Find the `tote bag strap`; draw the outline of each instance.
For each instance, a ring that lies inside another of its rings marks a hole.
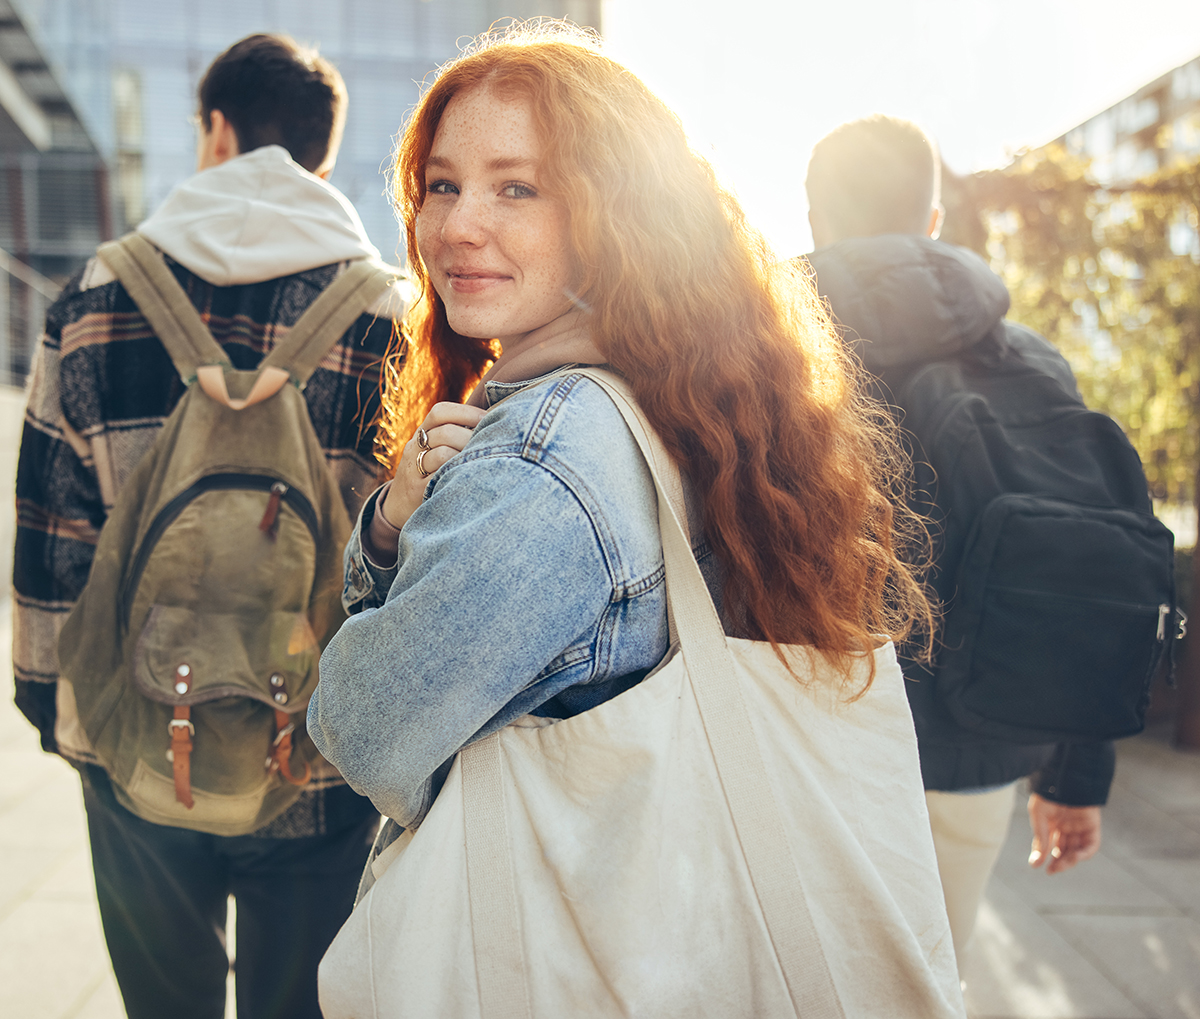
[[[689,673],[710,747],[760,908],[797,1014],[807,1019],[844,1019],[844,1012],[806,900],[797,861],[793,857],[739,684],[732,680],[734,665],[725,634],[670,495],[682,492],[677,469],[625,383],[605,370],[574,369],[602,387],[617,407],[639,445],[654,478],[665,563],[669,610],[678,628],[680,649]],[[483,1019],[530,1015],[518,922],[513,866],[504,817],[504,790],[498,733],[465,748],[462,760],[467,831],[468,880]]]

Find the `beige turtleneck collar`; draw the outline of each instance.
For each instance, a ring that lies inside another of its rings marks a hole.
[[[465,402],[471,405],[486,409],[487,403],[485,388],[488,382],[511,383],[536,378],[566,364],[604,364],[607,359],[592,340],[584,311],[572,310],[526,335],[517,343],[506,348],[485,374]]]

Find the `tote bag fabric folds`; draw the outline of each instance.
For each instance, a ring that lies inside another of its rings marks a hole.
[[[326,1019],[564,1019],[577,1016],[676,1019],[802,1016],[806,1019],[938,1019],[965,1016],[922,789],[914,731],[893,646],[888,642],[857,660],[847,678],[809,647],[786,647],[790,675],[769,644],[726,638],[672,502],[682,508],[677,471],[619,380],[588,370],[623,412],[656,477],[673,637],[672,648],[655,672],[637,686],[590,711],[561,721],[527,717],[462,750],[425,821],[374,861],[376,880],[331,946],[319,969],[320,1001]],[[874,663],[874,682],[861,692]]]

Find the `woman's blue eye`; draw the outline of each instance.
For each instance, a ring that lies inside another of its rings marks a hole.
[[[526,198],[535,197],[537,193],[536,189],[526,184],[518,182],[511,182],[503,186],[502,194],[511,198]]]
[[[450,182],[443,180],[437,180],[427,185],[427,192],[435,194],[453,194],[457,193],[457,187]]]

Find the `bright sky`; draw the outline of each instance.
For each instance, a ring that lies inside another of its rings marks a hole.
[[[607,52],[636,71],[681,117],[693,142],[735,189],[752,219],[784,257],[811,249],[802,179],[813,144],[844,120],[880,112],[915,120],[940,142],[947,165],[959,173],[1004,164],[1010,152],[1050,140],[1167,71],[1200,55],[1200,2],[1193,0],[733,0],[602,0]]]

